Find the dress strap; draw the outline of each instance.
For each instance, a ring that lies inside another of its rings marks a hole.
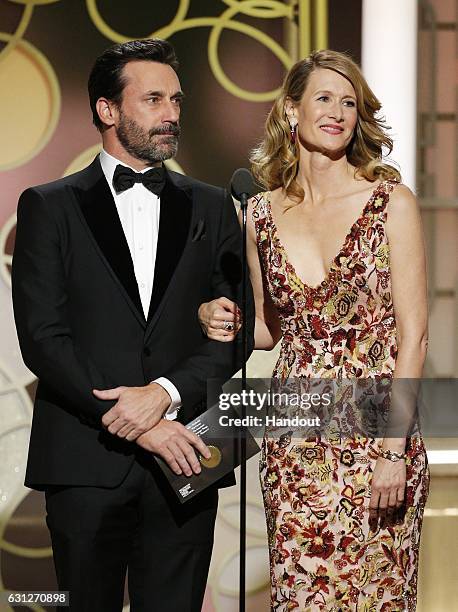
[[[252,219],[254,223],[268,216],[269,196],[269,192],[261,192],[252,197]]]
[[[374,219],[377,218],[385,222],[387,215],[387,205],[394,187],[399,184],[399,181],[392,179],[386,179],[380,183],[374,192],[369,202],[368,211]]]

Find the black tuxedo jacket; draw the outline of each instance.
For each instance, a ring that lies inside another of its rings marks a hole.
[[[115,437],[102,428],[101,417],[114,403],[99,400],[92,395],[92,388],[106,389],[121,385],[142,386],[160,376],[165,376],[176,386],[183,400],[178,419],[185,424],[205,409],[206,383],[209,378],[229,379],[241,366],[241,342],[222,343],[209,340],[203,335],[198,322],[197,311],[200,303],[222,295],[239,302],[241,289],[240,232],[232,200],[224,190],[169,171],[161,197],[161,212],[153,291],[147,321],[143,313],[129,250],[108,184],[97,159],[85,170],[54,182],[25,190],[19,201],[16,239],[12,272],[12,283],[15,318],[23,358],[27,366],[38,378],[25,484],[38,489],[51,485],[83,485],[112,487],[118,485],[128,472],[138,446]],[[249,313],[247,322],[250,353],[253,346],[254,308],[249,291]]]

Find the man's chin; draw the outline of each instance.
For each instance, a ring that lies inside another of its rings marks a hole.
[[[159,143],[155,142],[154,146],[130,148],[129,152],[135,157],[151,164],[165,161],[177,155],[178,145],[176,138],[174,138],[170,143],[164,142]]]
[[[161,146],[156,148],[154,153],[155,161],[165,161],[174,157],[177,153],[178,147],[174,142],[172,146]]]

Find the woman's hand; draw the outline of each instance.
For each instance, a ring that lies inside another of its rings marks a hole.
[[[233,341],[241,327],[241,312],[237,305],[226,297],[221,297],[210,302],[201,304],[198,311],[199,322],[204,332],[209,339],[225,342]]]
[[[406,467],[405,460],[392,461],[382,457],[378,457],[372,476],[371,491],[371,495],[369,507],[369,526],[374,531],[376,530],[378,521],[380,518],[380,528],[395,524],[398,519],[399,510],[403,505],[405,495],[406,479]]]

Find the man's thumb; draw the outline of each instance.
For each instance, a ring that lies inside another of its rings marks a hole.
[[[93,389],[93,394],[98,398],[104,400],[111,400],[118,399],[122,392],[127,387],[122,386],[111,389],[103,390]]]

